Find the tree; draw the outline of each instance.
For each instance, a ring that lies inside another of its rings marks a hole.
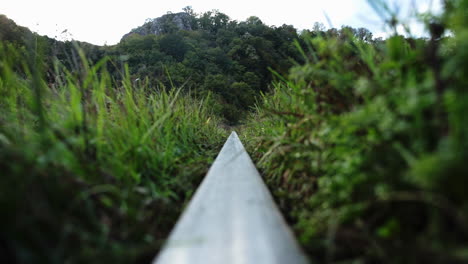
[[[319,22],[315,22],[312,28],[312,31],[317,33],[325,31],[325,27],[323,23]]]
[[[247,18],[246,23],[250,25],[263,25],[263,23],[260,18],[259,18],[255,16],[249,16],[251,17]]]
[[[161,50],[165,53],[171,56],[177,60],[175,61],[181,62],[184,58],[185,54],[188,50],[188,47],[185,42],[183,38],[178,34],[169,34],[162,36],[159,42]]]
[[[187,14],[191,16],[196,17],[196,14],[193,9],[192,6],[187,6],[182,9],[182,10]]]
[[[356,35],[358,38],[359,39],[367,42],[371,42],[373,40],[373,36],[372,32],[365,28],[358,28],[356,34]]]

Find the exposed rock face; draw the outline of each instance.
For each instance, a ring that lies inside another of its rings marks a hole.
[[[146,22],[141,26],[131,30],[131,31],[123,36],[122,39],[123,40],[130,36],[134,34],[143,35],[143,36],[153,34],[158,35],[172,32],[180,30],[192,30],[192,25],[193,17],[186,13],[183,12],[179,13],[170,13],[162,16],[158,18],[151,19]]]

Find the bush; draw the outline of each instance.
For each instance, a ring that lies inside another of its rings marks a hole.
[[[307,41],[310,50],[302,51],[306,60],[305,64],[292,68],[288,77],[277,83],[272,94],[264,96],[263,101],[245,129],[250,148],[263,154],[257,158],[269,185],[288,220],[292,223],[301,243],[313,260],[332,263],[459,263],[468,261],[468,217],[468,195],[464,189],[467,183],[468,167],[463,165],[468,158],[468,121],[466,115],[468,108],[466,44],[468,40],[466,16],[468,1],[446,1],[446,12],[439,17],[428,16],[427,23],[431,35],[430,39],[408,39],[395,35],[382,42],[355,38],[351,35],[310,37]],[[453,36],[443,37],[443,31],[451,31]]]

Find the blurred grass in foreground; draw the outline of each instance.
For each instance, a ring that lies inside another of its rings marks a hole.
[[[109,61],[104,59],[91,66],[81,51],[75,59],[82,65],[70,73],[57,62],[52,78],[49,71],[46,78],[53,83],[46,83],[41,67],[43,58],[33,49],[16,48],[10,45],[0,45],[0,207],[3,213],[0,219],[0,253],[3,263],[85,263],[110,262],[115,263],[150,262],[180,213],[184,203],[191,195],[223,141],[225,134],[217,128],[217,118],[209,111],[210,97],[201,102],[181,93],[179,89],[153,88],[146,82],[131,81],[126,67],[121,82],[113,81],[106,70]]]
[[[356,39],[352,35],[330,36],[318,34],[308,40],[308,49],[301,50],[307,63],[292,68],[289,76],[277,82],[273,93],[265,95],[255,114],[244,127],[244,136],[253,153],[258,153],[259,165],[284,214],[293,225],[302,245],[312,259],[318,263],[468,263],[468,165],[468,16],[468,0],[445,1],[445,12],[439,16],[425,14],[421,16],[425,21],[430,35],[429,39],[408,39],[395,35],[384,41],[369,41]],[[379,5],[381,13],[391,18],[395,17],[385,6]]]

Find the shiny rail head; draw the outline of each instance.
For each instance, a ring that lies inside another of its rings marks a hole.
[[[290,230],[280,213],[263,181],[241,142],[236,132],[232,132],[203,181],[177,223],[168,240],[153,264],[240,264],[285,264],[297,264],[308,263],[297,244]]]

